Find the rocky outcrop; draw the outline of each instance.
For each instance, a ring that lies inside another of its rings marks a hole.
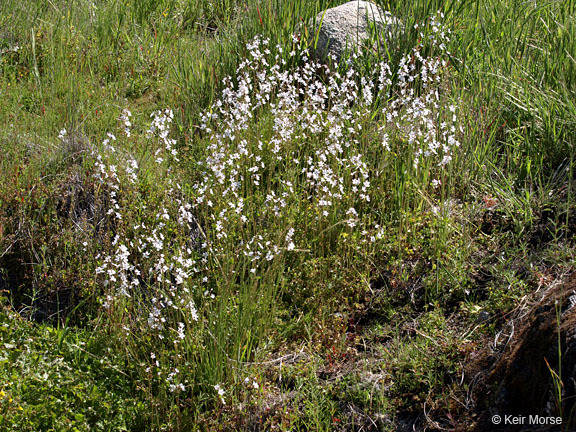
[[[545,296],[538,301],[522,321],[516,324],[515,335],[510,341],[507,348],[485,372],[484,383],[475,389],[477,400],[477,410],[481,412],[479,421],[474,430],[478,432],[487,430],[500,431],[544,431],[575,430],[576,418],[574,414],[576,405],[576,274],[566,280],[551,287]],[[562,417],[562,425],[554,424],[528,424],[538,416],[538,420],[550,422],[552,418]],[[505,423],[506,416],[518,419],[519,424]],[[502,420],[500,424],[494,424],[494,416]]]

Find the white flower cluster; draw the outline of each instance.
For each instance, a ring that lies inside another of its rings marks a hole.
[[[127,137],[131,137],[131,130],[132,124],[130,118],[132,117],[132,113],[127,109],[123,109],[119,118],[119,120],[123,123],[124,129],[124,131]]]
[[[248,56],[239,66],[235,79],[226,78],[222,95],[201,118],[201,130],[207,140],[206,157],[200,161],[197,180],[192,186],[192,200],[186,199],[181,186],[169,181],[170,188],[154,208],[146,208],[150,201],[139,195],[140,175],[146,158],[124,157],[112,147],[117,138],[109,133],[103,144],[104,151],[95,155],[95,177],[108,193],[109,215],[116,224],[112,252],[98,256],[99,264],[96,273],[108,288],[105,306],[111,307],[117,299],[145,299],[140,318],[157,337],[179,348],[193,333],[195,324],[203,314],[205,304],[215,297],[208,285],[223,282],[208,276],[225,262],[233,276],[227,270],[225,283],[244,277],[259,278],[268,267],[286,256],[302,252],[321,235],[333,227],[359,233],[363,242],[376,242],[385,236],[385,229],[377,224],[372,211],[377,204],[375,189],[382,171],[379,156],[389,158],[410,154],[409,166],[416,170],[430,170],[429,184],[439,188],[441,181],[433,177],[450,163],[458,146],[457,107],[444,101],[441,89],[449,33],[443,29],[437,15],[430,20],[434,37],[428,40],[440,55],[425,58],[423,45],[416,47],[394,67],[384,62],[375,69],[371,77],[363,76],[350,64],[343,73],[309,60],[305,51],[302,66],[287,71],[279,54],[273,59],[268,42],[257,37],[248,44]],[[169,132],[175,116],[171,109],[154,112],[148,134],[157,168],[170,172],[170,163],[177,162],[176,142]],[[181,392],[185,388],[174,367],[166,383],[171,392]],[[132,135],[131,113],[125,109],[119,118],[127,138]],[[217,385],[213,387],[221,401],[225,403],[223,388]],[[257,390],[259,384],[254,380],[245,382]],[[359,238],[343,234],[344,241]],[[60,140],[67,135],[63,129]]]
[[[189,235],[198,235],[196,223],[192,214],[192,204],[181,197],[181,187],[177,185],[166,192],[166,206],[158,209],[152,218],[144,200],[133,200],[134,195],[124,198],[119,191],[124,192],[126,179],[137,192],[139,183],[139,163],[131,156],[124,159],[109,142],[117,140],[113,134],[109,133],[103,143],[103,151],[95,153],[95,177],[108,192],[108,213],[116,222],[116,234],[111,244],[113,252],[95,256],[101,262],[95,272],[109,289],[104,306],[110,308],[117,299],[132,297],[134,292],[147,292],[149,300],[147,322],[151,330],[156,331],[161,339],[172,324],[167,316],[181,316],[183,320],[178,321],[175,342],[185,339],[185,322],[191,323],[200,319],[193,297],[195,292],[201,290],[195,282],[200,279],[199,274],[206,272],[207,259],[201,248]],[[176,153],[174,147],[175,141],[169,137],[173,115],[171,109],[154,113],[149,133],[157,136],[161,151],[169,151],[172,158]],[[124,109],[121,117],[129,137],[130,113]],[[141,220],[128,224],[128,219],[134,220],[134,214],[141,214]],[[174,242],[174,238],[178,233],[181,237],[180,242]],[[134,205],[142,206],[139,213]],[[107,161],[116,160],[115,165]]]
[[[225,405],[225,401],[224,397],[225,393],[224,389],[218,384],[217,383],[214,387],[223,405]]]
[[[322,219],[332,214],[335,202],[341,200],[370,202],[369,190],[370,184],[367,164],[358,149],[358,136],[362,129],[361,121],[369,110],[374,96],[373,83],[365,79],[361,81],[361,92],[353,68],[344,77],[317,63],[309,62],[293,71],[281,71],[279,55],[271,67],[267,60],[269,56],[268,41],[255,38],[248,46],[250,55],[238,68],[236,86],[228,77],[222,96],[202,118],[202,129],[211,136],[207,159],[201,162],[204,172],[202,179],[196,186],[196,205],[211,207],[214,231],[213,241],[226,241],[235,229],[266,219],[285,220],[288,203],[300,202],[302,191],[306,191],[306,198],[318,211],[317,218]],[[267,238],[264,229],[240,242],[244,254],[253,262],[263,259],[270,262],[282,250],[294,250],[296,247],[293,228],[286,239]],[[270,119],[271,126],[249,141],[244,138],[254,132],[253,119],[257,112]],[[329,84],[324,84],[317,76],[322,70],[329,75]]]
[[[168,375],[166,379],[169,385],[169,388],[170,392],[174,393],[178,391],[182,392],[186,389],[185,388],[184,384],[180,382],[177,382],[180,372],[178,368],[174,368]]]
[[[326,223],[344,222],[349,228],[359,227],[363,210],[369,207],[376,163],[363,153],[366,128],[373,128],[373,118],[379,122],[378,138],[384,152],[401,143],[412,153],[413,167],[418,170],[423,160],[440,171],[450,162],[458,145],[456,106],[444,109],[441,89],[442,75],[447,66],[446,45],[449,32],[442,29],[439,15],[430,19],[433,38],[427,42],[435,47],[438,57],[423,57],[421,44],[400,60],[394,83],[391,65],[384,62],[378,66],[372,79],[361,75],[350,65],[344,74],[309,60],[294,70],[283,70],[279,54],[272,61],[267,41],[257,37],[248,44],[248,56],[238,67],[236,79],[226,78],[222,97],[202,116],[201,128],[209,138],[208,156],[199,163],[204,172],[195,187],[195,206],[207,208],[213,229],[208,236],[211,250],[216,253],[219,243],[234,241],[241,246],[239,250],[254,263],[260,260],[272,260],[281,250],[296,250],[297,236],[284,239],[266,232],[266,227],[291,225],[286,209],[306,203],[306,212],[316,220],[318,229],[323,229]],[[374,100],[381,101],[379,111],[374,113]],[[380,238],[372,226],[369,238]],[[439,179],[430,178],[431,185],[440,186]],[[237,232],[247,233],[238,239]]]
[[[177,151],[174,147],[177,141],[169,137],[170,131],[170,126],[173,120],[174,115],[172,109],[166,109],[163,111],[156,111],[151,114],[152,122],[148,132],[148,137],[157,136],[165,147],[156,149],[155,157],[157,157],[156,162],[160,164],[165,160],[160,156],[163,151],[168,152],[176,162],[178,160],[177,155]]]
[[[441,23],[442,12],[430,18],[430,27],[429,42],[440,51],[440,55],[436,57],[422,57],[423,44],[414,47],[412,51],[400,60],[398,75],[398,84],[394,90],[397,97],[393,99],[389,105],[383,108],[382,113],[386,121],[381,127],[382,135],[382,144],[386,150],[390,150],[390,135],[405,141],[414,151],[413,165],[417,169],[423,160],[432,161],[440,167],[446,166],[452,159],[454,152],[460,145],[457,135],[457,127],[456,105],[449,105],[447,113],[442,100],[440,88],[442,81],[442,74],[448,64],[446,59],[449,54],[445,44],[449,42],[450,29],[444,29]],[[437,187],[440,183],[436,178],[431,181]],[[415,83],[421,84],[421,91],[417,90]],[[463,132],[460,126],[459,132]]]
[[[106,273],[107,278],[106,283],[114,283],[117,287],[118,294],[129,297],[130,293],[131,287],[137,287],[139,284],[140,271],[129,261],[130,253],[124,244],[117,244],[118,240],[118,236],[113,240],[113,245],[117,246],[115,255],[105,256],[102,265],[96,269],[96,274]]]

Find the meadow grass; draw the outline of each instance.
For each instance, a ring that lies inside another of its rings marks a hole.
[[[7,430],[217,430],[319,430],[392,429],[404,412],[425,412],[429,427],[455,427],[468,413],[452,403],[466,391],[457,385],[466,355],[475,350],[477,340],[500,329],[504,316],[545,281],[574,269],[574,181],[576,19],[574,2],[466,1],[376,2],[402,20],[403,32],[338,64],[320,65],[313,59],[314,17],[325,8],[342,2],[312,1],[31,1],[6,0],[0,13],[0,285],[3,294],[2,369],[0,425]],[[492,317],[476,329],[480,312]],[[41,364],[47,376],[38,376],[32,365]]]

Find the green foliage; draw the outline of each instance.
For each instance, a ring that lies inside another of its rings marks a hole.
[[[5,431],[74,430],[80,431],[139,430],[146,425],[147,409],[137,396],[139,392],[133,385],[130,368],[126,368],[122,355],[108,348],[103,336],[67,327],[35,326],[11,311],[3,304],[0,314],[0,327],[2,350],[0,357],[0,427]]]
[[[435,310],[425,314],[421,319],[419,328],[406,328],[407,333],[405,337],[398,335],[385,350],[385,358],[391,362],[392,380],[392,393],[402,401],[408,408],[415,402],[421,403],[431,398],[437,398],[436,394],[441,392],[443,387],[449,384],[454,377],[458,369],[458,351],[463,348],[463,342],[448,327],[441,310]]]
[[[234,129],[235,138],[221,138],[243,113],[208,120],[206,116],[220,112],[216,101],[244,81],[237,68],[250,57],[253,38],[268,39],[262,63],[244,68],[251,84],[248,97],[256,97],[260,76],[276,64],[285,72],[307,65],[305,48],[314,42],[313,18],[325,8],[343,2],[259,0],[27,1],[5,0],[0,15],[0,290],[19,314],[1,312],[0,428],[19,430],[183,430],[234,426],[245,403],[256,411],[278,393],[291,395],[286,411],[257,421],[294,430],[346,430],[360,425],[390,427],[397,410],[441,400],[454,384],[468,341],[450,320],[488,334],[498,329],[504,316],[537,288],[573,267],[576,214],[574,192],[576,13],[574,1],[524,2],[510,0],[377,2],[404,22],[394,38],[329,71],[315,70],[301,82],[292,112],[277,107],[288,81],[274,84],[269,103],[254,108],[245,128]],[[383,59],[390,65],[390,82],[378,89],[368,104],[352,97],[335,116],[336,93],[310,113],[313,89],[330,84],[337,69],[341,86],[348,74],[360,92],[378,84],[378,67]],[[430,72],[417,56],[446,61],[435,76],[438,99],[428,106],[430,122],[420,122],[405,98],[434,94],[420,76],[402,88],[402,57],[414,73]],[[342,180],[342,197],[332,200],[326,217],[318,204],[323,184],[313,185],[301,167],[322,162]],[[269,356],[303,346],[314,352],[314,360],[285,367],[283,384],[259,372]],[[457,145],[430,153],[423,134],[430,124],[441,142],[449,131]],[[169,106],[173,111],[165,137],[156,129],[149,138],[150,115]],[[260,184],[250,183],[251,161],[235,155],[241,140],[262,165]],[[230,158],[222,182],[209,170],[210,158],[220,153]],[[245,245],[277,245],[272,259],[253,260]],[[385,359],[385,365],[365,368],[352,353],[359,349]],[[342,152],[319,154],[334,133],[342,133],[339,144],[352,144]],[[370,200],[360,199],[356,183],[364,169],[370,176]],[[320,120],[319,132],[309,134],[303,124],[314,113]],[[280,120],[293,123],[290,136],[280,140]],[[243,383],[247,375],[260,377],[258,392]],[[124,108],[132,111],[130,135],[125,133]],[[284,198],[280,212],[273,212],[269,197]],[[272,150],[274,140],[281,141],[281,161]],[[439,20],[452,32],[439,38]],[[231,195],[239,175],[243,176],[242,188]],[[124,276],[131,296],[121,296]],[[182,223],[182,208],[190,210],[190,219]]]

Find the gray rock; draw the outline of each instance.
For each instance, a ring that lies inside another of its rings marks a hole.
[[[328,9],[318,14],[316,18],[316,31],[318,38],[315,53],[318,58],[324,60],[331,54],[338,62],[346,51],[357,51],[371,36],[373,27],[381,35],[390,40],[394,32],[401,24],[399,20],[392,16],[390,12],[384,11],[376,5],[368,1],[354,0],[336,7]]]
[[[482,324],[487,322],[491,319],[491,315],[487,311],[483,310],[481,311],[480,311],[476,320],[476,321],[478,324]]]

